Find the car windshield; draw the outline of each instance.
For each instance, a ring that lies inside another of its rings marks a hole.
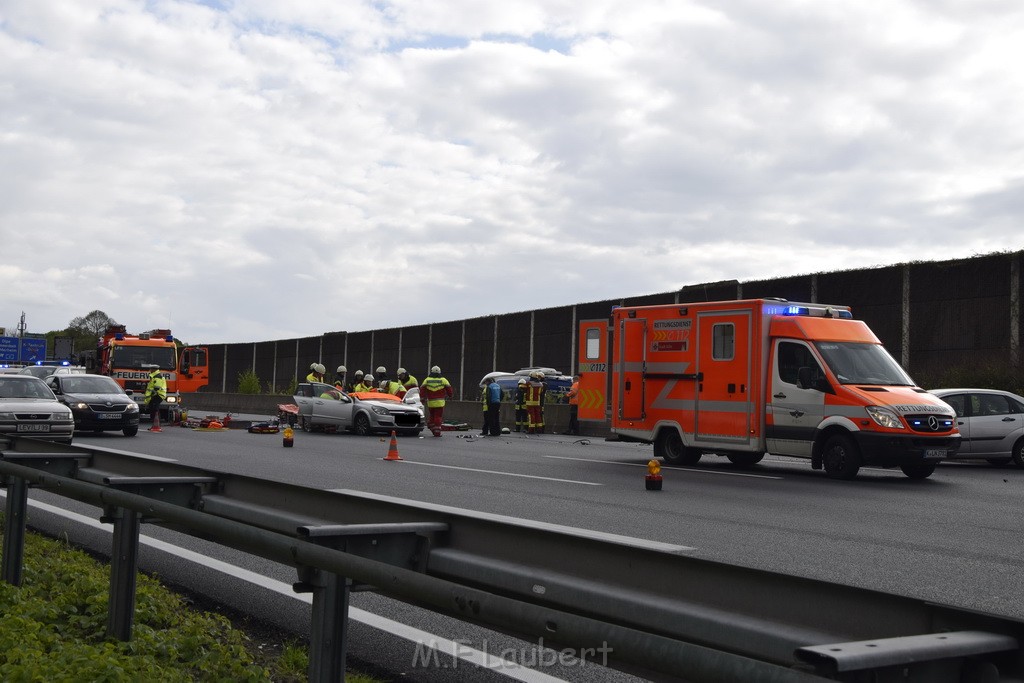
[[[113,380],[107,376],[89,375],[82,375],[80,376],[68,376],[64,378],[61,384],[62,390],[66,393],[122,393],[120,386]]]
[[[55,397],[48,387],[40,380],[33,378],[25,378],[19,379],[0,377],[0,399],[54,399]]]
[[[816,342],[815,346],[834,375],[842,384],[863,384],[893,386],[914,386],[914,382],[908,375],[880,344],[849,342]]]
[[[116,368],[146,368],[155,364],[165,370],[176,370],[176,357],[175,348],[168,346],[145,346],[121,345],[113,348],[112,366]]]

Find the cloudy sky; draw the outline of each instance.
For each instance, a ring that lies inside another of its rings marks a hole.
[[[252,0],[197,2],[165,0],[0,0],[0,326],[14,327],[24,311],[30,333],[64,328],[71,319],[98,308],[135,331],[168,326],[187,343],[266,340],[451,320],[664,291],[723,278],[745,280],[922,260],[937,260],[1024,248],[1024,4],[1017,0],[509,0]]]

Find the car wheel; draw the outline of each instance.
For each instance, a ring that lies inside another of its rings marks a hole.
[[[1005,466],[1011,462],[1011,458],[988,458],[987,461],[991,465],[999,467]]]
[[[1024,438],[1020,438],[1015,444],[1012,451],[1012,458],[1015,464],[1019,467],[1024,467]]]
[[[901,465],[901,469],[906,476],[911,479],[924,479],[930,476],[936,468],[936,462],[919,462],[915,463],[906,463]]]
[[[300,416],[300,425],[303,432],[309,433],[313,431],[312,420],[304,416]]]
[[[701,457],[701,452],[696,449],[685,447],[678,432],[673,429],[662,429],[656,437],[654,445],[654,456],[669,464],[676,465],[696,465]]]
[[[139,429],[137,425],[132,427],[127,427],[122,430],[125,437],[133,437],[137,435]]]
[[[838,434],[829,438],[825,444],[822,454],[822,461],[825,472],[830,478],[849,480],[856,476],[860,468],[861,458],[856,446],[848,436]]]
[[[363,413],[361,413],[356,416],[354,423],[354,430],[357,435],[362,436],[367,436],[371,434],[370,419]]]

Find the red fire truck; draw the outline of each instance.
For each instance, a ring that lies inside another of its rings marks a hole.
[[[955,455],[960,441],[953,409],[915,384],[863,321],[854,320],[850,308],[755,298],[751,300],[614,308],[610,320],[581,321],[579,342],[580,420],[610,420],[611,430],[622,440],[653,443],[655,456],[675,465],[695,465],[705,453],[724,456],[737,465],[751,466],[768,453],[806,458],[833,478],[852,479],[862,465],[900,468],[909,478],[928,478],[940,460]]]
[[[160,367],[167,382],[167,399],[161,407],[161,417],[173,422],[180,417],[182,393],[193,392],[208,384],[209,373],[207,347],[184,347],[179,350],[170,329],[157,329],[137,334],[128,334],[124,325],[115,325],[108,328],[98,342],[97,357],[99,373],[110,376],[136,399],[141,408],[152,367]]]

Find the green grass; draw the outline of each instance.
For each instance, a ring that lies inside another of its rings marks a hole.
[[[256,646],[245,631],[237,628],[223,615],[191,609],[188,601],[145,574],[138,574],[133,640],[126,643],[105,637],[110,568],[66,543],[27,533],[22,587],[0,582],[0,680],[7,682],[82,681],[113,683],[145,680],[176,681],[305,681],[308,662],[307,648],[299,642],[274,643],[273,653]],[[371,683],[375,679],[349,674],[347,680]]]

